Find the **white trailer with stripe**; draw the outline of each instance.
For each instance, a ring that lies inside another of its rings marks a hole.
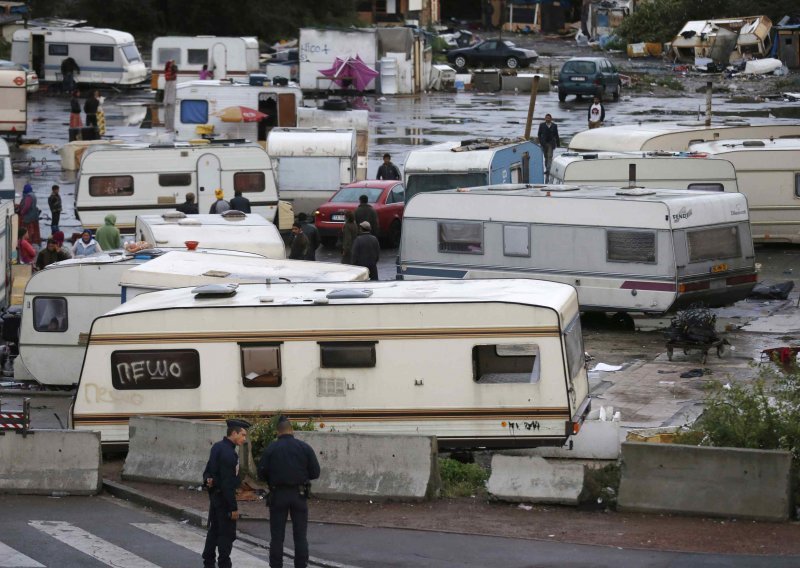
[[[511,184],[417,194],[405,206],[398,275],[401,279],[447,278],[539,278],[576,286],[582,311],[638,312],[662,313],[698,302],[713,306],[725,305],[746,297],[757,281],[746,197],[735,193],[608,187]]]
[[[349,432],[435,435],[443,447],[525,447],[546,444],[561,444],[579,428],[590,407],[577,298],[574,287],[550,282],[508,279],[479,281],[359,282],[328,284],[241,284],[238,288],[182,289],[143,294],[94,321],[70,421],[77,430],[99,430],[105,444],[127,443],[130,416],[164,416],[221,421],[234,413],[268,416],[280,411],[296,419],[313,419],[319,429]]]

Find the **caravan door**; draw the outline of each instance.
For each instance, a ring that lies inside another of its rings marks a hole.
[[[219,158],[211,152],[203,155],[198,159],[197,166],[197,185],[198,193],[197,197],[198,209],[200,213],[207,213],[215,199],[214,193],[216,189],[221,187],[221,166]],[[229,200],[231,196],[225,196]]]
[[[214,79],[220,80],[221,79],[225,79],[227,75],[227,51],[226,46],[222,43],[215,43],[212,48],[212,54],[211,58],[212,62],[211,69],[214,74]]]

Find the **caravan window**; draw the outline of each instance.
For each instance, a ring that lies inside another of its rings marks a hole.
[[[583,345],[580,315],[576,315],[567,327],[564,334],[569,376],[574,379],[585,364],[585,353]]]
[[[607,260],[610,262],[623,262],[656,263],[656,235],[654,231],[639,231],[609,230],[606,232],[607,248]]]
[[[690,262],[710,261],[725,258],[735,258],[741,256],[741,246],[738,227],[734,226],[720,227],[687,231],[687,240],[689,248],[689,256]]]
[[[483,224],[480,222],[438,222],[438,252],[469,254],[483,254]]]
[[[488,183],[487,175],[484,171],[479,173],[454,173],[432,174],[412,174],[408,176],[406,191],[408,200],[418,193],[451,189],[480,186]]]
[[[134,187],[133,176],[93,176],[89,178],[89,194],[94,197],[109,196],[115,196],[120,197],[133,195],[134,191]]]
[[[376,341],[371,341],[349,342],[342,341],[338,342],[319,342],[320,350],[320,367],[325,368],[367,368],[376,366]]]
[[[473,372],[473,378],[476,383],[483,384],[536,383],[540,380],[540,368],[539,347],[535,344],[503,344],[499,345],[475,345],[472,350]]]
[[[159,48],[157,52],[157,60],[159,65],[164,66],[167,62],[173,59],[178,66],[182,63],[181,56],[181,48],[166,47],[168,48]]]
[[[795,174],[795,197],[800,197],[800,173],[796,173],[798,174]]]
[[[688,190],[709,191],[715,191],[720,192],[724,191],[724,186],[720,183],[692,183],[688,184],[687,188]]]
[[[234,191],[249,192],[261,192],[265,190],[266,185],[264,172],[238,172],[234,174]]]
[[[194,349],[149,349],[147,350],[133,350],[113,351],[110,358],[112,385],[116,390],[152,390],[175,389],[194,389],[200,387],[200,360],[198,351]]]
[[[282,382],[280,343],[270,343],[266,344],[240,344],[241,354],[241,368],[243,385],[248,388],[259,387],[280,387]]]
[[[503,244],[505,256],[511,256],[530,257],[530,225],[503,225]]]
[[[206,124],[208,121],[208,102],[205,100],[182,100],[180,106],[180,119],[183,124]]]
[[[158,179],[160,186],[165,187],[179,186],[180,187],[192,185],[192,178],[190,173],[169,173],[167,174],[159,174]]]
[[[53,56],[69,56],[69,48],[68,44],[48,44],[48,55]]]
[[[188,64],[200,64],[198,65],[208,64],[208,49],[188,49],[187,57],[188,61]]]
[[[114,46],[96,45],[92,45],[90,48],[90,61],[113,62],[114,60]]]
[[[40,332],[65,332],[68,328],[68,308],[67,299],[60,297],[36,297],[33,301],[33,318],[35,331]]]
[[[130,63],[141,61],[141,57],[139,51],[135,45],[131,44],[132,45],[126,45],[122,47],[122,51],[126,59]]]

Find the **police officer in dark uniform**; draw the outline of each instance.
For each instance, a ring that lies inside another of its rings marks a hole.
[[[227,421],[227,436],[212,446],[209,459],[203,474],[204,485],[208,489],[210,501],[208,520],[208,532],[202,557],[205,568],[230,568],[232,564],[230,556],[236,535],[236,522],[239,517],[235,493],[240,484],[239,471],[239,459],[235,447],[243,445],[247,438],[247,428],[251,427],[247,421],[231,419]],[[218,549],[218,561],[216,558]]]
[[[310,481],[319,477],[320,467],[314,451],[308,444],[294,438],[291,422],[282,415],[277,424],[278,439],[274,441],[265,449],[258,465],[258,478],[266,482],[270,489],[268,500],[271,538],[269,550],[269,564],[271,568],[283,568],[283,549],[287,517],[291,514],[295,552],[294,568],[305,568],[308,563],[309,554],[307,536],[308,510],[307,501],[310,489]]]

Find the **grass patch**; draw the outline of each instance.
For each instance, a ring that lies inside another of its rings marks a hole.
[[[619,463],[613,463],[600,468],[587,467],[585,471],[584,486],[579,498],[579,503],[584,507],[594,509],[604,509],[609,508],[614,509],[616,506],[620,482],[621,472]]]
[[[441,495],[445,498],[481,496],[486,494],[486,483],[490,474],[476,463],[464,463],[451,458],[439,458],[439,464],[441,483]]]

